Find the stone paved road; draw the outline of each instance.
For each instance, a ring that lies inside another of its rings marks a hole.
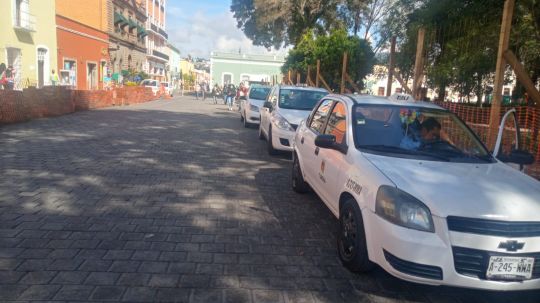
[[[0,301],[21,300],[106,301],[248,302],[540,302],[540,292],[512,293],[491,293],[443,287],[429,287],[402,282],[379,270],[367,275],[350,274],[339,263],[335,249],[336,220],[315,195],[298,196],[289,189],[289,161],[286,156],[272,158],[266,155],[263,143],[257,140],[257,130],[242,128],[236,113],[227,112],[224,106],[198,102],[186,97],[127,107],[84,112],[0,128]]]

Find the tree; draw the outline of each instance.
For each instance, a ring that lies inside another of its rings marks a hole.
[[[273,47],[278,48],[292,44],[296,45],[306,32],[313,31],[319,34],[325,33],[335,22],[334,16],[339,0],[233,0],[230,9],[237,21],[237,25],[254,44],[263,46],[268,48]]]
[[[345,29],[334,29],[330,34],[317,36],[313,32],[309,32],[303,35],[299,43],[290,51],[281,72],[286,73],[289,69],[305,73],[307,70],[307,66],[315,66],[318,59],[321,60],[321,73],[331,88],[337,90],[340,84],[341,78],[342,62],[344,51],[348,52],[348,73],[352,79],[360,80],[361,89],[363,86],[362,80],[372,71],[375,59],[369,42],[356,36],[349,36]]]

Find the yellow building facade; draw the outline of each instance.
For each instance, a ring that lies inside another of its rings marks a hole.
[[[0,19],[0,62],[12,67],[14,72],[14,89],[22,89],[29,86],[42,86],[51,84],[51,70],[57,68],[57,46],[55,12],[55,0],[1,0],[0,5],[0,11],[4,12],[4,17]]]

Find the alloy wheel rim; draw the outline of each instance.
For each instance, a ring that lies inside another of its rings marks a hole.
[[[357,225],[353,214],[351,210],[348,210],[344,215],[342,221],[341,228],[342,226],[341,237],[341,249],[343,253],[346,258],[350,258],[354,255],[355,251],[356,235],[357,237],[356,230]]]

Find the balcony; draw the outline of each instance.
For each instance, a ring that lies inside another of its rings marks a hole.
[[[13,25],[14,29],[29,32],[35,32],[35,28],[36,20],[35,16],[26,11],[20,11],[16,12],[14,16]]]
[[[153,49],[152,54],[153,56],[163,59],[167,61],[169,60],[169,56],[161,52],[154,50]]]
[[[147,21],[147,25],[146,27],[147,31],[150,31],[157,35],[159,35],[163,37],[166,41],[168,39],[168,35],[163,29],[159,27],[150,20]]]

